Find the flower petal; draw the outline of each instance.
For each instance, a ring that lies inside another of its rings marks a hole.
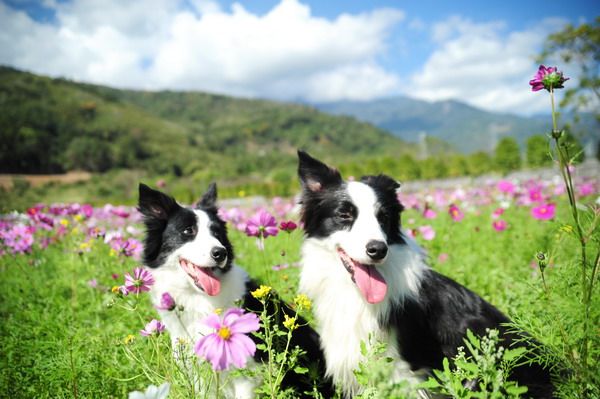
[[[216,313],[213,313],[206,318],[200,321],[203,323],[203,324],[215,330],[218,330],[222,328],[222,326],[221,321],[219,317]]]
[[[260,321],[257,315],[250,312],[242,315],[230,324],[227,325],[232,334],[237,334],[241,333],[245,334],[250,332],[257,331],[260,327]]]

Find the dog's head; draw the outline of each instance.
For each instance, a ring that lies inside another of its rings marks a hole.
[[[146,231],[143,256],[144,265],[154,269],[163,269],[173,272],[172,277],[181,282],[189,282],[194,289],[202,291],[212,296],[219,294],[222,275],[231,269],[234,255],[232,246],[227,236],[226,224],[218,217],[216,202],[217,196],[216,186],[213,182],[203,195],[195,208],[184,207],[178,204],[173,197],[140,183],[138,210],[142,213]]]
[[[386,289],[385,281],[376,266],[383,267],[387,257],[389,245],[404,243],[400,231],[400,213],[403,209],[397,198],[397,189],[401,186],[398,182],[386,175],[364,176],[357,182],[344,181],[337,170],[313,158],[303,151],[298,151],[299,161],[298,173],[302,189],[300,202],[301,216],[307,238],[316,238],[327,244],[329,251],[336,251],[341,263],[348,271],[368,302],[373,303],[381,301],[385,295]]]

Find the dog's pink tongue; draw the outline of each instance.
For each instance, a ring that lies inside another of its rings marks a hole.
[[[363,265],[358,262],[354,262],[354,277],[357,285],[368,302],[372,304],[381,302],[385,297],[387,289],[387,285],[384,278],[376,268],[375,266],[367,266]]]
[[[219,294],[220,290],[220,281],[213,273],[211,269],[202,267],[194,267],[193,270],[196,282],[200,284],[202,288],[208,295],[213,296]]]

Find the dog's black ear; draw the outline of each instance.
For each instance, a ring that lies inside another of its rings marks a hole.
[[[390,177],[386,175],[381,174],[379,175],[366,175],[361,177],[360,181],[364,183],[373,187],[379,188],[381,191],[389,193],[396,193],[401,186],[399,182]]]
[[[217,187],[215,182],[212,182],[201,198],[197,205],[197,209],[209,209],[216,208],[217,192]]]
[[[169,196],[142,183],[139,183],[139,193],[138,210],[145,216],[161,220],[165,220],[180,207],[173,197]]]
[[[299,163],[298,170],[299,179],[302,187],[304,190],[312,192],[320,192],[324,187],[340,185],[343,181],[342,178],[338,170],[325,164],[311,156],[302,150],[298,150]]]

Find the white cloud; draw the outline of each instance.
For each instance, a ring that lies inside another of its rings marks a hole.
[[[533,58],[541,49],[543,43],[548,34],[561,28],[566,21],[558,19],[548,19],[526,30],[505,32],[505,24],[501,21],[479,24],[458,16],[454,16],[443,22],[432,27],[432,37],[437,47],[420,71],[413,75],[408,93],[416,97],[432,101],[438,100],[457,99],[490,111],[526,114],[548,111],[548,101],[544,101],[539,93],[532,93],[528,83],[538,69]]]
[[[0,62],[39,73],[120,87],[154,89],[203,90],[235,95],[284,99],[334,100],[344,98],[367,99],[392,93],[399,88],[397,77],[376,64],[375,59],[385,51],[389,30],[405,18],[400,10],[382,9],[356,15],[342,14],[334,20],[314,17],[308,6],[296,0],[283,0],[263,16],[254,15],[236,2],[229,11],[222,10],[217,3],[209,0],[188,1],[186,6],[167,0],[140,0],[136,1],[76,0],[66,3],[47,0],[46,5],[56,10],[57,25],[44,24],[34,21],[25,14],[0,3],[0,20],[8,22],[0,34]]]

